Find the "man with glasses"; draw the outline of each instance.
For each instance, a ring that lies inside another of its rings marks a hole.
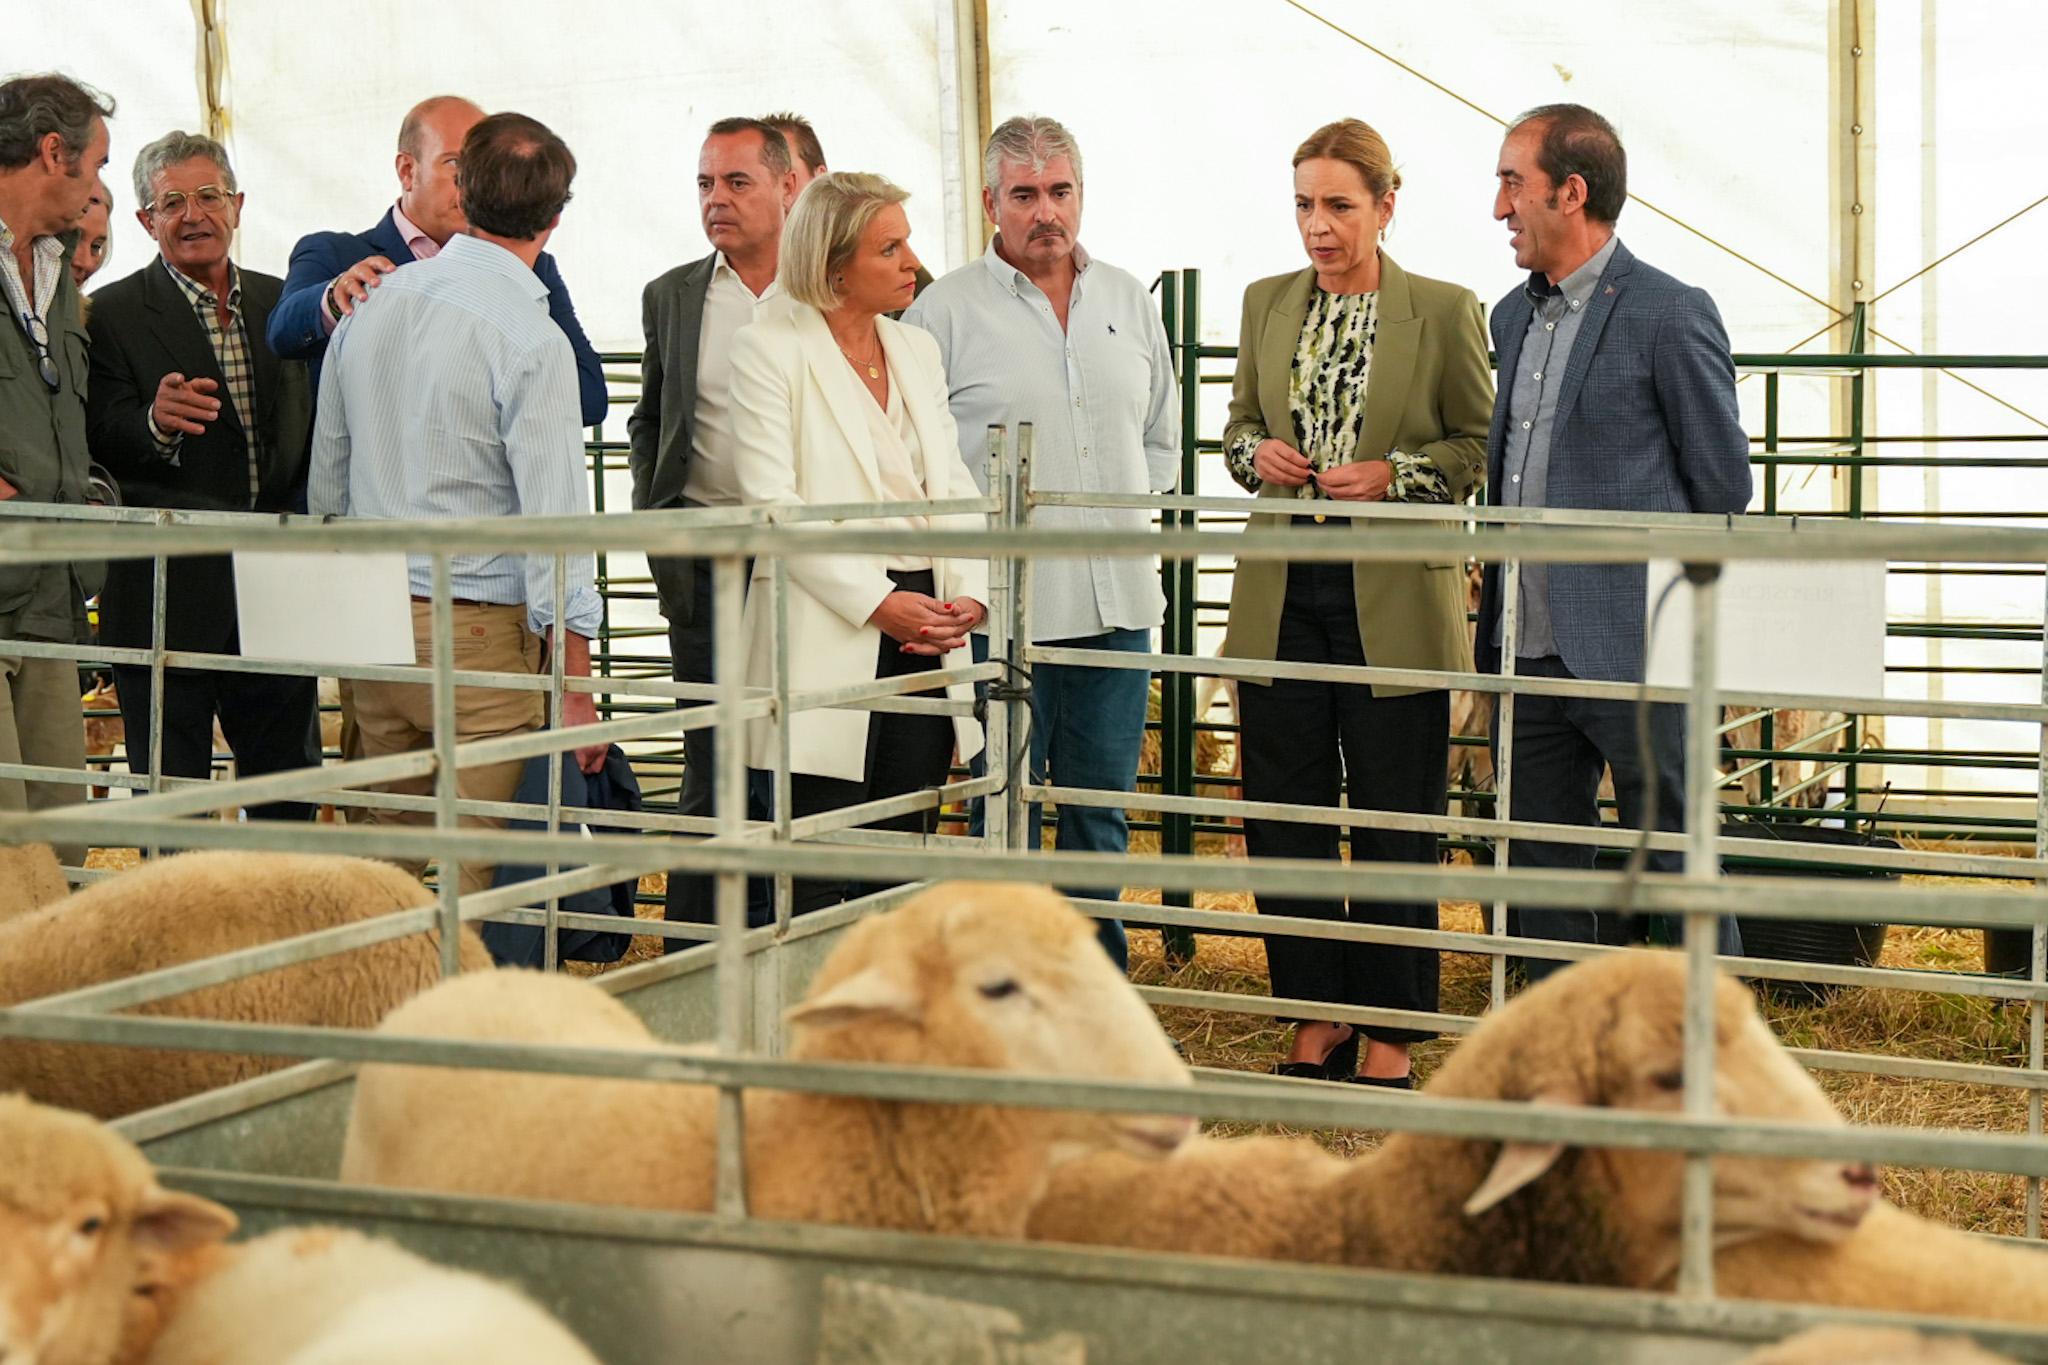
[[[265,326],[280,297],[282,280],[236,266],[229,253],[245,202],[225,149],[211,138],[176,130],[142,148],[133,167],[138,220],[160,249],[158,258],[94,294],[88,426],[93,453],[119,479],[128,505],[278,513],[300,505],[305,490],[312,399],[305,364],[276,358],[265,338]],[[161,771],[168,776],[205,780],[212,770],[215,717],[234,755],[237,776],[249,777],[315,765],[317,682],[314,678],[174,668],[163,676]],[[168,561],[164,643],[173,650],[232,655],[240,653],[234,571],[228,556],[183,556]],[[154,562],[140,559],[110,563],[101,603],[102,642],[126,648],[149,648],[153,634]],[[132,771],[148,773],[152,673],[144,666],[114,665]],[[306,819],[313,806],[282,801],[251,807],[251,818]]]
[[[0,338],[0,500],[77,505],[87,502],[89,471],[84,397],[88,375],[88,344],[68,263],[108,149],[112,100],[68,78],[45,73],[0,81],[0,292],[8,314]],[[26,657],[10,651],[10,640],[72,645],[86,638],[85,599],[98,589],[98,565],[55,562],[0,565],[0,763],[83,770],[85,760],[77,665],[70,660]],[[85,800],[83,786],[0,775],[0,811],[40,810]],[[82,861],[83,848],[59,845],[66,862]]]

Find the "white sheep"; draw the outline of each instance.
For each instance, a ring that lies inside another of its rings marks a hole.
[[[1207,1139],[1188,1143],[1162,1166],[1138,1167],[1108,1152],[1060,1167],[1029,1221],[1033,1239],[1344,1264],[1378,1268],[1640,1287],[1660,1283],[1676,1266],[1683,1159],[1675,1153],[1393,1133],[1375,1152],[1345,1163],[1302,1139]],[[1675,953],[1611,955],[1561,971],[1518,997],[1461,1043],[1424,1089],[1431,1095],[1671,1112],[1680,1108],[1684,963]],[[1721,1157],[1714,1162],[1717,1230],[1724,1240],[1778,1232],[1828,1240],[1843,1237],[1874,1201],[1875,1177],[1864,1164]],[[1747,991],[1725,977],[1717,985],[1716,1095],[1721,1113],[1822,1125],[1842,1122],[1814,1082],[1770,1034]]]
[[[337,1365],[374,1360],[386,1365],[475,1360],[500,1365],[596,1365],[596,1359],[553,1319],[511,1288],[470,1273],[439,1267],[389,1243],[337,1228],[285,1229],[234,1247],[223,1244],[237,1224],[232,1212],[203,1198],[162,1189],[148,1160],[128,1141],[83,1114],[0,1095],[0,1361],[23,1365]]]
[[[388,863],[328,855],[203,851],[161,859],[96,883],[39,910],[0,923],[0,1007],[432,903],[430,891]],[[439,980],[438,934],[411,935],[139,1006],[142,1015],[369,1029],[393,1006]],[[19,1089],[42,1101],[107,1117],[133,1112],[289,1065],[290,1058],[0,1039],[0,1091]],[[465,927],[460,952],[465,971],[489,967],[489,957],[475,933]]]
[[[1148,1008],[1099,949],[1092,924],[1046,887],[960,883],[935,886],[849,930],[789,1018],[794,1030],[790,1056],[800,1060],[948,1066],[1187,1084],[1188,1074]],[[714,1092],[705,1087],[377,1064],[359,1074],[343,1159],[343,1180],[457,1192],[696,1210],[713,1206]],[[749,1207],[757,1216],[1016,1238],[1053,1162],[1070,1152],[1112,1145],[1161,1155],[1193,1128],[1189,1119],[920,1103],[753,1090],[745,1097]],[[590,983],[517,971],[449,981],[391,1014],[379,1031],[395,1034],[640,1048],[661,1046],[634,1015]],[[605,1141],[594,1147],[564,1138],[563,1114]]]
[[[1835,1245],[1818,1245],[1775,1237],[1720,1251],[1716,1259],[1716,1292],[1732,1297],[2001,1321],[2048,1328],[2048,1249],[1998,1244],[1880,1203],[1852,1234]]]
[[[223,1251],[192,1283],[168,1289],[163,1328],[143,1359],[145,1365],[434,1365],[463,1361],[508,1365],[597,1365],[597,1359],[567,1329],[513,1287],[482,1276],[434,1264],[391,1243],[338,1227],[287,1228]]]
[[[1813,1329],[1761,1350],[1744,1359],[1742,1365],[1898,1365],[2018,1365],[2009,1357],[1988,1352],[1967,1338],[1926,1336],[1906,1329],[1828,1326]]]
[[[9,919],[61,899],[71,891],[52,846],[44,842],[24,845],[0,845],[0,920]]]

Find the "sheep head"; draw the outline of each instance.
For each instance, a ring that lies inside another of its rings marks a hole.
[[[1568,968],[1522,994],[1460,1046],[1427,1088],[1435,1094],[1676,1113],[1682,1107],[1684,962],[1676,953],[1613,954]],[[1668,1151],[1609,1148],[1569,1151],[1561,1144],[1506,1142],[1463,1204],[1468,1219],[1482,1219],[1546,1175],[1571,1187],[1565,1197],[1590,1210],[1612,1240],[1611,1247],[1631,1282],[1659,1281],[1676,1267],[1684,1157]],[[1848,1235],[1876,1201],[1876,1177],[1865,1162],[1721,1156],[1714,1159],[1715,1229],[1722,1246],[1775,1232],[1829,1242]],[[1722,976],[1716,982],[1715,1106],[1730,1117],[1839,1126],[1843,1120],[1813,1080],[1772,1035],[1745,987]],[[1554,1192],[1523,1197],[1534,1206],[1560,1197]]]
[[[223,1241],[237,1225],[233,1213],[209,1200],[161,1189],[149,1162],[129,1143],[86,1116],[8,1095],[0,1098],[0,1358],[8,1365],[112,1365],[135,1354],[138,1327],[154,1321],[146,1300],[162,1286],[153,1268],[160,1260]]]
[[[1191,1076],[1150,1010],[1099,946],[1093,924],[1048,887],[1027,884],[954,882],[929,887],[894,910],[858,923],[822,966],[806,999],[787,1014],[794,1029],[792,1056],[804,1059],[1005,1070],[1019,1073],[1188,1084]],[[1089,1149],[1110,1145],[1153,1157],[1174,1149],[1196,1126],[1188,1117],[1064,1112],[1053,1116],[1055,1141]]]

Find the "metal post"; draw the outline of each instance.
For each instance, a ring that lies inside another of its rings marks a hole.
[[[1005,812],[1005,833],[1009,848],[1037,851],[1042,841],[1037,826],[1028,820],[1029,808],[1023,797],[1024,780],[1010,780],[1018,776],[1029,779],[1028,745],[1031,716],[1027,700],[1010,702],[1003,711],[1006,730],[1005,756],[1009,766],[1002,795]],[[1018,428],[1014,457],[1011,463],[1006,522],[1013,529],[1028,530],[1030,522],[1030,493],[1034,436],[1032,424],[1023,422]],[[1010,561],[1011,597],[1008,622],[1013,660],[1021,661],[1029,640],[1030,560],[1020,555]],[[1013,688],[1018,681],[1015,675],[1006,680]]]
[[[2038,730],[2036,841],[2037,887],[2048,891],[2048,725]],[[2037,986],[2048,980],[2048,917],[2037,903],[2035,923],[2032,929],[2029,980]],[[2038,998],[2028,1006],[2028,1069],[2038,1073],[2044,1069],[2044,1023],[2048,1023],[2048,1006]],[[2042,1181],[2037,1177],[2028,1178],[2025,1199],[2025,1235],[2031,1239],[2042,1236]],[[2038,1139],[2043,1133],[2043,1091],[2037,1087],[2027,1092],[2028,1133]],[[2044,621],[2041,689],[2044,701],[2048,701],[2048,600],[2044,600]]]
[[[742,628],[744,560],[738,555],[723,555],[714,560],[714,677],[717,687],[715,814],[719,838],[736,841],[744,828],[746,783],[743,705],[745,670]],[[746,927],[746,873],[718,872],[716,890],[718,935],[715,963],[718,1055],[743,1055],[748,1008],[742,940]],[[716,1211],[722,1217],[744,1218],[746,1214],[743,1090],[738,1085],[721,1085],[717,1110]]]
[[[1849,441],[1852,447],[1849,458],[1848,513],[1851,519],[1860,520],[1864,514],[1865,445],[1866,405],[1868,398],[1868,370],[1858,367],[1850,382]],[[1861,750],[1863,742],[1862,728],[1859,722],[1852,730],[1844,772],[1844,792],[1846,809],[1852,813],[1861,807],[1862,767],[1855,755]],[[1860,357],[1866,349],[1868,316],[1866,303],[1859,301],[1852,305],[1849,352]],[[1873,836],[1878,830],[1874,814],[1866,826]],[[1845,815],[1845,828],[1853,828],[1853,818]]]
[[[458,738],[457,710],[453,677],[453,604],[449,555],[437,552],[432,555],[431,631],[433,744],[437,759],[435,771],[436,829],[445,835],[458,829],[458,772],[455,755]],[[460,972],[460,860],[443,853],[437,856],[437,871],[441,970],[444,977]]]
[[[1687,718],[1686,880],[1709,884],[1717,879],[1719,706],[1717,700],[1718,564],[1687,564],[1693,607],[1693,679]],[[1710,1117],[1714,1111],[1714,1089],[1718,918],[1712,913],[1688,912],[1685,917],[1686,995],[1684,1018],[1684,1112],[1691,1117]],[[1713,1296],[1713,1161],[1707,1154],[1690,1154],[1685,1159],[1679,1292],[1690,1297]],[[1658,793],[1648,792],[1643,817],[1653,829],[1662,822]]]
[[[148,791],[153,794],[162,790],[162,741],[164,708],[168,557],[160,554],[153,560],[151,650],[149,669],[150,704],[148,713],[147,752]],[[154,858],[162,851],[160,845],[153,841],[146,848],[147,856]],[[160,514],[158,525],[170,525],[168,514]]]
[[[768,588],[770,613],[774,633],[771,665],[775,707],[777,755],[773,779],[772,800],[776,843],[790,843],[793,823],[791,759],[792,750],[789,671],[788,586],[786,562],[780,555],[771,557]],[[775,935],[778,942],[787,936],[793,911],[793,878],[786,871],[778,871],[773,880]]]
[[[983,813],[983,845],[993,852],[1009,848],[1010,819],[1007,792],[1010,771],[1009,718],[1011,703],[1004,698],[1013,680],[1007,673],[986,686],[988,701],[984,711],[984,768],[1004,783],[1004,792],[981,797]],[[992,660],[1013,661],[1017,660],[1015,557],[997,555],[990,560],[989,642]],[[1005,427],[992,424],[988,429],[987,489],[996,502],[995,524],[1003,530],[1015,529],[1018,501],[1014,482],[1014,461]]]
[[[1495,720],[1495,819],[1504,823],[1511,819],[1513,729],[1516,704],[1515,693],[1510,689],[1499,694]],[[1511,559],[1505,562],[1502,577],[1502,636],[1500,674],[1511,681],[1516,675],[1515,653],[1518,637],[1520,561]],[[1503,952],[1492,956],[1490,996],[1492,1009],[1498,1009],[1506,1003],[1507,959]],[[1496,937],[1505,937],[1508,931],[1507,902],[1503,897],[1492,902],[1490,932]],[[1504,832],[1496,837],[1494,847],[1494,867],[1505,870],[1510,864],[1510,839]]]
[[[548,726],[559,739],[564,729],[564,691],[566,668],[566,556],[559,554],[553,560],[549,706]],[[558,833],[560,829],[562,765],[565,751],[556,747],[547,754],[547,830],[550,835]],[[551,972],[558,968],[558,934],[560,898],[550,894],[545,903],[543,970]],[[561,871],[560,863],[551,860],[547,866],[547,875],[553,877]]]
[[[1181,491],[1198,493],[1197,437],[1200,415],[1200,355],[1199,270],[1176,272],[1180,292],[1177,311],[1182,433]],[[1161,677],[1161,790],[1171,796],[1193,796],[1196,760],[1194,676],[1176,672]],[[1187,558],[1169,564],[1166,652],[1193,656],[1200,653],[1197,638],[1198,560]],[[1161,812],[1161,849],[1165,854],[1194,855],[1193,817],[1183,813]],[[1168,926],[1161,929],[1163,954],[1170,963],[1191,962],[1197,950],[1193,933],[1185,929]],[[1162,524],[1194,530],[1199,515],[1192,511],[1162,514]],[[1188,892],[1162,891],[1162,905],[1190,907],[1194,900]]]

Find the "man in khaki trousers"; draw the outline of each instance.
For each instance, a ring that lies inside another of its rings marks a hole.
[[[462,208],[470,227],[433,257],[395,271],[336,328],[322,372],[308,494],[312,513],[408,520],[580,515],[588,512],[574,352],[547,312],[548,291],[534,267],[568,197],[575,159],[553,132],[523,115],[499,113],[474,125],[460,151]],[[506,552],[450,556],[455,669],[532,675],[540,671],[552,630],[564,628],[566,672],[585,677],[601,611],[590,553],[565,557],[564,620],[554,621],[553,557]],[[432,690],[423,684],[363,681],[353,689],[364,753],[368,758],[427,748],[434,741]],[[457,744],[539,729],[545,719],[543,692],[465,686],[456,690]],[[510,801],[525,765],[516,760],[461,769],[457,789],[464,799]],[[416,658],[423,666],[433,659],[430,556],[409,556]],[[563,699],[566,725],[595,721],[593,696],[574,691]],[[464,861],[459,882],[464,895],[488,888],[495,868]],[[377,810],[377,823],[430,824],[431,812]],[[575,751],[585,773],[603,766],[603,745]],[[388,791],[426,795],[433,778],[389,783]],[[464,816],[464,826],[502,827],[502,819]]]

